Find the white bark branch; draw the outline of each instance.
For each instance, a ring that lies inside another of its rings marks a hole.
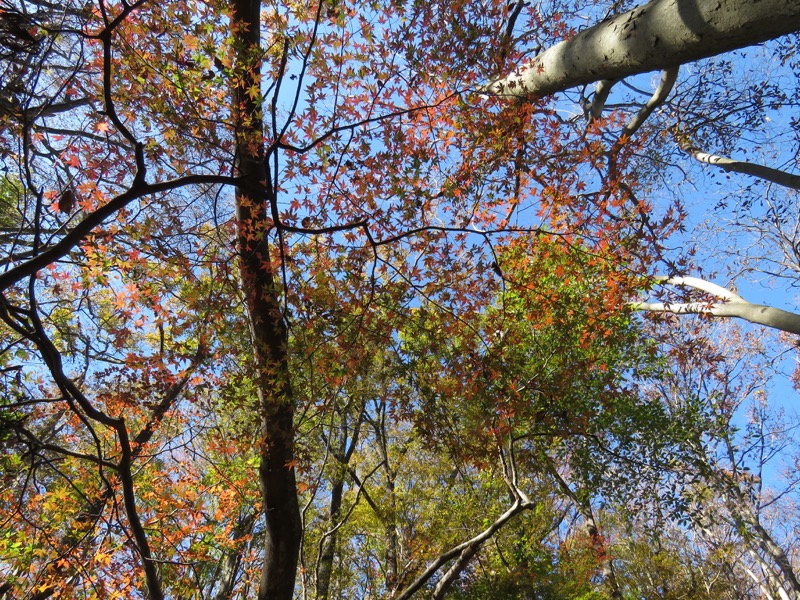
[[[472,538],[458,545],[443,553],[430,563],[426,569],[406,588],[393,599],[395,600],[408,600],[447,563],[465,553],[469,553],[471,549],[476,549],[489,539],[510,520],[522,511],[533,508],[534,504],[517,498],[511,507],[502,514],[487,528]]]
[[[736,301],[745,302],[744,298],[738,294],[719,285],[699,278],[684,276],[666,277],[668,276],[656,276],[655,280],[664,284],[693,288],[710,294],[727,301]]]
[[[701,162],[718,167],[727,172],[735,172],[745,174],[771,182],[791,189],[800,190],[800,175],[794,174],[757,164],[744,161],[738,161],[725,157],[702,152],[691,148],[686,150],[692,157]]]
[[[607,20],[549,48],[509,75],[486,86],[484,92],[516,97],[541,97],[573,87],[601,80],[616,80],[640,73],[665,69],[752,45],[800,30],[800,3],[795,0],[654,0],[649,3]]]
[[[701,302],[679,303],[657,302],[634,302],[629,305],[636,310],[677,314],[700,314],[723,318],[727,317],[740,318],[755,324],[763,325],[787,332],[800,335],[800,315],[780,309],[750,302],[739,295],[727,289],[707,281],[691,277],[659,277],[658,280],[665,284],[693,288],[710,294],[718,298],[723,302]]]
[[[672,67],[662,71],[658,87],[648,101],[631,120],[626,126],[622,132],[622,136],[629,138],[638,130],[655,109],[664,103],[673,88],[677,78],[679,67]]]
[[[597,83],[594,98],[591,105],[589,115],[590,120],[594,121],[600,118],[608,97],[613,87],[617,82],[613,80],[602,80]]]

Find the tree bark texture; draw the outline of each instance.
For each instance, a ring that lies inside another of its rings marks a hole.
[[[490,84],[485,91],[515,97],[541,97],[573,87],[601,80],[615,80],[641,73],[670,68],[762,42],[800,30],[800,3],[795,0],[655,0],[649,3],[607,20],[549,48],[513,73]]]

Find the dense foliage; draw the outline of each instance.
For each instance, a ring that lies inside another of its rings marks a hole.
[[[686,207],[670,187],[702,181],[686,163],[701,140],[729,153],[771,136],[769,123],[793,110],[795,39],[782,38],[762,50],[779,63],[772,76],[731,54],[686,73],[659,112],[643,114],[640,80],[607,98],[583,89],[542,98],[510,99],[485,87],[578,29],[624,10],[620,3],[470,1],[424,2],[105,1],[0,0],[0,466],[0,598],[438,598],[583,598],[800,598],[791,507],[797,476],[768,475],[771,459],[794,451],[793,430],[766,399],[775,356],[751,335],[710,321],[643,317],[632,302],[654,292],[658,274],[679,275],[698,264],[685,232]],[[796,251],[785,231],[789,202],[771,197],[776,235]]]

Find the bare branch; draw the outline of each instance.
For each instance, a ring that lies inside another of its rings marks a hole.
[[[661,283],[697,289],[719,298],[723,302],[697,302],[679,303],[657,302],[633,302],[629,304],[634,310],[680,314],[698,314],[724,318],[729,317],[740,318],[755,324],[763,325],[783,331],[800,335],[800,315],[780,309],[750,302],[734,292],[710,282],[692,277],[657,277]]]
[[[745,161],[740,161],[722,156],[706,153],[694,148],[684,148],[691,156],[700,162],[718,167],[726,172],[734,172],[752,176],[758,178],[789,188],[796,190],[800,190],[800,175],[795,174],[761,165]]]
[[[217,175],[192,175],[154,184],[147,184],[143,182],[135,183],[130,189],[115,197],[107,203],[88,215],[57,243],[37,255],[0,275],[0,292],[23,279],[34,274],[41,269],[65,256],[91,233],[93,229],[134,200],[149,195],[168,191],[195,184],[229,184],[234,185],[239,182],[239,178]]]
[[[605,80],[605,79],[598,82],[595,90],[595,94],[590,107],[589,116],[590,122],[599,119],[605,106],[605,104],[612,89],[616,82],[616,80]]]
[[[679,69],[678,67],[673,67],[668,69],[663,70],[661,76],[658,87],[648,101],[631,120],[626,126],[622,132],[622,136],[629,138],[638,130],[653,111],[664,103],[673,88],[676,81]]]
[[[472,538],[454,547],[438,556],[423,572],[419,577],[397,596],[393,600],[407,600],[411,597],[446,564],[457,557],[467,560],[473,556],[484,542],[489,539],[510,520],[522,511],[533,508],[535,503],[525,502],[518,498],[509,509],[502,514],[487,528]]]

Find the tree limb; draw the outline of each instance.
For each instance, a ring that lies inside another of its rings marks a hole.
[[[533,508],[535,504],[517,499],[510,508],[501,515],[487,528],[472,538],[455,546],[437,557],[423,572],[418,578],[393,599],[396,600],[408,600],[438,571],[447,563],[457,557],[469,552],[471,548],[479,548],[485,541],[489,539],[510,520],[522,511]]]
[[[601,80],[615,80],[642,73],[674,67],[786,35],[800,29],[800,3],[783,0],[654,0],[649,3],[600,23],[547,49],[509,75],[487,85],[483,92],[519,98],[542,97],[577,86]]]
[[[191,175],[153,184],[136,182],[126,191],[113,198],[105,204],[87,215],[58,242],[34,257],[8,270],[0,275],[0,292],[23,279],[32,275],[41,269],[65,256],[82,242],[97,226],[133,201],[142,197],[172,190],[191,185],[206,184],[235,185],[240,182],[240,178],[220,175]]]
[[[657,302],[634,302],[629,305],[636,310],[677,314],[699,314],[717,317],[729,317],[740,318],[755,324],[763,325],[787,332],[800,335],[800,315],[780,309],[750,302],[734,292],[710,282],[692,277],[658,277],[657,280],[664,284],[693,288],[718,297],[723,302],[699,302],[679,303]]]
[[[591,103],[589,114],[589,121],[594,121],[600,118],[606,102],[613,87],[617,82],[614,80],[608,80],[604,79],[599,81],[596,86],[594,97]]]
[[[718,167],[727,172],[736,172],[752,176],[758,178],[789,188],[796,190],[800,190],[800,175],[793,174],[788,172],[745,161],[740,161],[717,155],[706,153],[694,148],[684,148],[691,156],[700,162]]]
[[[673,88],[677,78],[679,67],[672,67],[662,71],[661,77],[657,88],[649,100],[630,121],[625,127],[622,133],[622,137],[630,138],[642,125],[655,109],[662,105],[666,100],[669,94]]]

